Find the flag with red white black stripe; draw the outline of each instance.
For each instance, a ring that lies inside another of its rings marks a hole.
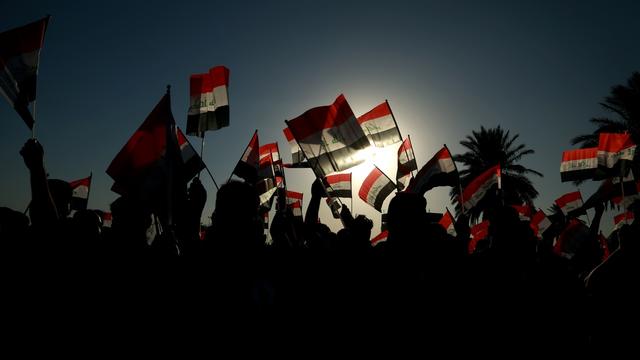
[[[425,164],[411,181],[406,189],[407,192],[422,194],[435,187],[442,186],[455,186],[458,182],[458,172],[449,150],[445,145]]]
[[[396,178],[396,182],[398,190],[402,191],[406,187],[410,180],[412,173],[412,171],[417,170],[417,165],[414,153],[411,142],[409,137],[407,137],[400,146],[398,150],[398,158]]]
[[[497,165],[490,168],[471,181],[463,191],[462,196],[462,205],[464,209],[469,210],[478,204],[495,183],[500,190],[501,186],[501,174],[500,165]]]
[[[455,228],[455,220],[454,218],[448,209],[446,209],[446,211],[443,215],[439,222],[439,223],[446,231],[449,235],[453,236],[457,236],[457,234]]]
[[[475,252],[479,241],[485,239],[489,235],[489,231],[490,221],[486,220],[482,222],[475,225],[471,227],[470,232],[471,238],[468,244],[468,253],[471,254]]]
[[[72,190],[72,194],[70,206],[70,210],[86,210],[88,202],[90,191],[92,176],[91,174],[90,176],[85,178],[73,181],[69,183]]]
[[[326,176],[323,181],[326,189],[327,195],[330,197],[352,198],[352,173],[346,173],[344,174],[335,174]]]
[[[635,155],[636,145],[633,141],[630,134],[600,133],[599,138],[598,150],[597,154],[599,167],[606,175],[604,176],[618,176],[622,173],[620,168],[624,162],[629,162],[634,160]]]
[[[382,206],[384,201],[395,189],[395,185],[391,179],[376,166],[374,168],[365,179],[362,184],[359,191],[359,197],[368,204],[375,208],[377,211],[382,212]]]
[[[386,229],[379,234],[374,237],[370,240],[371,246],[375,246],[374,247],[381,243],[386,242],[388,238],[388,232]]]
[[[598,167],[598,147],[590,148],[563,151],[560,173],[562,182],[582,180],[593,179],[596,175]]]
[[[186,130],[188,135],[204,136],[204,132],[210,130],[217,130],[229,126],[229,103],[228,99],[229,69],[223,66],[217,66],[210,69],[208,73],[190,75],[190,106],[188,111],[187,126]]]
[[[530,222],[530,226],[535,234],[538,238],[542,238],[544,234],[550,227],[552,225],[551,222],[546,215],[542,210],[538,210],[532,217]]]
[[[253,184],[258,180],[259,158],[259,143],[257,129],[255,131],[241,158],[236,165],[232,173],[232,174],[237,176],[252,184]]]
[[[569,213],[582,207],[583,203],[580,191],[576,191],[574,192],[568,193],[562,196],[555,200],[555,202],[561,210],[566,217]]]
[[[383,147],[402,141],[399,130],[387,101],[386,101],[378,105],[368,112],[357,118],[358,122],[373,145],[377,147]]]

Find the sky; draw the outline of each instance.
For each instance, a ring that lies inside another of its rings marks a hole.
[[[278,141],[283,158],[290,161],[290,150],[282,132],[284,120],[294,118],[310,108],[329,104],[343,92],[357,117],[387,99],[403,136],[410,135],[419,167],[446,143],[454,155],[465,151],[458,142],[475,129],[500,125],[536,152],[520,163],[545,175],[531,178],[540,195],[534,204],[546,210],[559,195],[576,190],[573,184],[560,182],[559,168],[562,151],[573,148],[569,139],[594,130],[588,119],[608,114],[599,105],[612,86],[626,82],[633,71],[640,71],[640,29],[637,25],[640,1],[523,1],[519,2],[435,1],[296,1],[182,1],[178,2],[88,1],[78,2],[26,1],[0,5],[0,32],[52,15],[40,61],[37,101],[36,136],[44,146],[46,168],[52,178],[74,180],[94,174],[88,207],[106,210],[117,195],[109,190],[113,183],[104,170],[171,84],[173,114],[179,127],[186,127],[189,76],[220,64],[230,68],[230,127],[206,134],[204,159],[219,185],[226,181],[256,128],[262,144]],[[18,151],[31,135],[27,127],[4,99],[0,103],[0,205],[24,211],[30,199],[28,172]],[[308,203],[313,175],[310,170],[293,169],[286,172],[288,188],[305,193],[304,207]],[[395,152],[399,144],[380,151],[372,161],[395,179]],[[426,194],[429,211],[442,212],[449,204],[448,188],[438,188]],[[373,236],[380,231],[380,214],[356,196],[353,200],[354,213],[368,215],[374,222]],[[210,216],[215,204],[215,187],[207,176],[202,180],[209,194],[204,217]],[[373,164],[367,163],[354,168],[354,195]],[[320,217],[336,231],[339,226],[323,203]],[[601,226],[606,235],[611,229],[613,212],[606,212]],[[579,187],[585,199],[595,191],[596,183],[587,183]],[[199,150],[197,138],[189,138]]]

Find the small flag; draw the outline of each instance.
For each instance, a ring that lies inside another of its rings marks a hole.
[[[401,191],[406,187],[409,182],[411,176],[411,172],[417,169],[417,164],[415,158],[414,153],[411,142],[409,137],[407,137],[400,146],[398,150],[398,159],[396,179],[396,183],[399,191]]]
[[[498,184],[498,189],[501,189],[501,172],[500,165],[497,165],[490,168],[469,183],[463,191],[462,197],[464,209],[469,210],[478,204],[484,197],[486,193],[494,184]]]
[[[324,178],[324,184],[326,188],[327,194],[330,198],[331,197],[352,198],[352,173],[346,173],[344,174],[339,174],[329,175]]]
[[[302,210],[302,206],[301,201],[296,201],[290,204],[287,204],[287,206],[291,209],[293,216],[301,218],[303,217]]]
[[[223,66],[217,66],[210,69],[208,73],[191,75],[190,80],[190,106],[188,111],[187,128],[187,135],[204,136],[204,132],[210,130],[217,130],[229,126],[229,104],[228,97],[229,69]]]
[[[563,182],[581,180],[593,179],[598,168],[598,147],[591,148],[563,151],[562,160],[560,169],[561,181]]]
[[[193,147],[182,132],[177,126],[176,129],[176,135],[181,154],[182,160],[185,166],[183,167],[185,179],[188,182],[202,170],[207,166],[204,163]]]
[[[402,141],[399,130],[393,117],[391,110],[387,101],[385,101],[374,108],[357,119],[358,122],[371,142],[377,147],[383,147]]]
[[[294,216],[302,217],[302,209],[303,197],[303,193],[292,191],[286,190],[286,202],[287,206],[291,209]]]
[[[474,253],[477,247],[477,243],[481,240],[486,238],[489,233],[489,229],[490,221],[486,220],[482,222],[475,225],[470,229],[471,239],[468,245],[468,253],[470,254]]]
[[[598,158],[598,166],[607,169],[614,169],[620,160],[633,161],[635,155],[636,145],[631,138],[630,134],[599,133],[599,139],[598,150],[597,154]],[[618,171],[608,171],[614,174]]]
[[[408,192],[423,194],[434,187],[441,186],[455,186],[458,182],[458,173],[449,150],[446,145],[436,153],[420,170],[415,177],[410,182],[406,190]]]
[[[455,230],[455,221],[452,215],[449,211],[448,208],[438,223],[446,230],[447,234],[448,234],[455,237],[457,234]]]
[[[86,210],[89,196],[92,177],[92,174],[89,177],[73,181],[69,183],[72,190],[72,196],[70,206],[70,210]]]
[[[380,243],[387,241],[388,237],[388,232],[386,229],[379,234],[370,240],[371,246],[375,246],[374,247]]]
[[[256,129],[242,156],[235,167],[232,174],[234,174],[239,177],[252,184],[256,182],[258,177],[259,161],[259,149],[258,134]]]
[[[531,206],[525,205],[511,205],[518,213],[520,221],[523,221],[530,222],[532,213],[532,209]]]
[[[368,204],[375,208],[377,211],[382,212],[382,206],[384,201],[395,189],[395,185],[376,165],[365,179],[362,184],[359,191],[359,197]]]
[[[293,135],[318,178],[321,178],[332,173],[346,170],[365,161],[366,154],[363,150],[367,149],[370,145],[369,141],[361,128],[344,96],[340,95],[331,105],[312,108],[296,118],[287,122],[288,127]]]
[[[551,222],[546,215],[542,210],[538,210],[532,217],[530,225],[534,233],[538,238],[542,238],[544,234],[550,227],[552,225]]]
[[[36,99],[36,90],[40,51],[43,47],[45,34],[49,19],[49,16],[32,23],[0,33],[0,92],[24,121],[29,128],[33,128],[34,120],[28,106]]]
[[[555,200],[555,202],[561,210],[566,217],[570,212],[580,208],[583,206],[583,203],[580,191],[576,191],[574,192],[568,193]]]

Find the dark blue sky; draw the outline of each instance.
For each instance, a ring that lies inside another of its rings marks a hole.
[[[6,4],[0,13],[0,32],[52,14],[41,58],[37,110],[37,137],[45,147],[47,168],[52,177],[73,180],[95,173],[89,207],[106,209],[115,196],[109,189],[112,181],[103,171],[164,93],[166,84],[171,84],[173,112],[179,126],[186,126],[189,75],[222,64],[230,68],[231,127],[207,134],[204,158],[219,183],[226,180],[256,127],[262,143],[278,141],[285,160],[291,156],[283,135],[284,119],[293,118],[311,107],[328,104],[343,92],[358,116],[388,98],[403,135],[411,134],[419,166],[425,163],[445,142],[455,154],[463,151],[458,142],[473,129],[503,125],[537,152],[523,160],[524,165],[544,173],[545,177],[532,179],[541,194],[536,204],[546,210],[558,196],[573,189],[572,185],[560,183],[559,164],[562,151],[571,148],[570,138],[593,130],[587,119],[605,114],[598,104],[613,85],[625,82],[632,72],[640,70],[639,23],[640,4],[636,1],[507,2],[373,1],[343,3],[339,1],[296,1],[286,2],[224,1],[139,3],[129,2],[68,2],[34,1]],[[0,162],[2,169],[0,205],[24,210],[30,197],[27,172],[18,153],[30,132],[6,102],[0,104]],[[311,173],[300,170],[287,172],[289,187],[310,196]],[[449,205],[446,188],[427,193],[430,211],[440,212]],[[380,216],[356,198],[354,211],[372,216],[378,229]],[[384,164],[385,156],[379,155],[378,165],[394,178],[395,163]],[[204,181],[210,194],[206,212],[211,213],[216,195],[210,181]],[[369,168],[362,166],[354,175],[360,182]],[[586,198],[595,187],[591,183],[580,188]]]

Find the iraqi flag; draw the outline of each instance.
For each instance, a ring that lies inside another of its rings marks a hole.
[[[240,160],[239,160],[232,173],[250,183],[254,183],[258,180],[259,158],[259,146],[257,129],[255,131]]]
[[[532,210],[531,206],[527,205],[511,205],[511,207],[515,209],[518,213],[520,221],[524,221],[528,222],[531,220]]]
[[[305,158],[303,153],[288,127],[283,130],[284,134],[291,148],[292,154],[292,164],[286,164],[283,166],[290,168],[309,168],[309,163],[305,161],[304,162]]]
[[[356,119],[371,142],[377,147],[383,147],[402,141],[399,130],[388,103],[387,100]]]
[[[341,94],[331,105],[312,108],[296,118],[287,122],[288,127],[314,171],[317,177],[321,178],[332,173],[346,170],[361,163],[366,160],[366,154],[363,150],[367,149],[370,145],[369,141],[359,124],[344,96]]]
[[[465,210],[470,210],[480,202],[487,192],[494,184],[498,184],[498,189],[501,189],[501,172],[500,165],[497,165],[490,168],[481,174],[467,185],[462,194],[462,205]]]
[[[190,80],[190,106],[188,111],[187,130],[188,135],[204,136],[204,132],[210,130],[217,130],[221,128],[229,126],[229,104],[228,97],[229,69],[223,66],[216,66],[207,73],[191,75]]]
[[[593,179],[598,168],[598,147],[581,149],[563,151],[560,173],[562,182]]]
[[[274,178],[268,178],[266,179],[260,179],[255,185],[256,190],[259,195],[259,203],[261,211],[267,211],[271,210],[274,196],[277,192],[277,188],[274,183]]]
[[[301,201],[296,201],[290,204],[287,204],[287,207],[292,210],[291,211],[293,215],[293,216],[301,218],[303,217],[302,212],[302,205]]]
[[[631,224],[634,220],[634,213],[630,211],[628,211],[621,214],[616,215],[614,218],[614,230],[618,230],[619,229],[626,224]]]
[[[381,233],[374,237],[370,240],[371,246],[375,247],[375,246],[379,244],[379,243],[386,242],[388,238],[388,232],[389,231],[385,230],[381,232]]]
[[[182,132],[177,126],[176,129],[176,134],[178,145],[180,149],[181,157],[184,165],[183,166],[185,181],[189,181],[195,176],[202,170],[206,167],[200,156],[198,155],[193,147]]]
[[[546,215],[542,210],[538,210],[532,217],[530,222],[530,226],[535,234],[538,238],[542,238],[543,234],[551,227],[551,222]]]
[[[103,213],[102,222],[102,227],[107,228],[111,228],[112,224],[112,213],[110,212],[105,212]]]
[[[91,186],[92,174],[89,177],[73,181],[69,183],[72,190],[72,196],[70,206],[71,210],[86,210]]]
[[[32,23],[0,33],[0,91],[30,129],[33,129],[34,119],[29,109],[29,104],[36,100],[36,88],[40,51],[43,47],[45,34],[49,19],[48,15],[47,17]]]
[[[434,187],[443,186],[455,186],[458,182],[458,173],[454,162],[448,148],[445,146],[436,153],[420,170],[415,177],[410,182],[406,190],[408,192],[423,194]]]
[[[455,237],[457,234],[455,230],[455,221],[452,215],[449,211],[448,208],[438,223],[446,230],[447,234],[448,234]]]
[[[583,203],[580,191],[576,191],[574,192],[568,193],[555,200],[555,202],[561,210],[566,217],[570,212],[578,209],[582,207]]]
[[[489,232],[489,228],[490,222],[486,220],[473,226],[470,230],[471,238],[468,244],[468,253],[470,254],[474,253],[477,247],[478,242],[484,239],[488,236]]]
[[[398,159],[396,179],[396,183],[399,191],[402,191],[407,185],[409,183],[412,171],[417,170],[417,164],[415,158],[414,153],[411,142],[409,137],[407,137],[400,146],[398,150]]]
[[[182,158],[179,152],[178,141],[175,135],[175,123],[171,110],[169,93],[166,93],[142,124],[134,133],[113,160],[106,171],[109,176],[115,181],[111,190],[121,195],[134,194],[150,197],[144,200],[153,200],[153,197],[157,197],[159,192],[166,192],[169,185],[179,184],[183,178],[176,179],[174,175],[184,176],[182,168]]]
[[[359,197],[368,204],[375,208],[377,211],[382,212],[382,206],[384,201],[395,189],[395,185],[391,179],[387,176],[375,165],[374,168],[365,179],[362,184],[359,191]]]
[[[599,167],[604,169],[608,174],[618,175],[619,171],[615,170],[621,160],[624,161],[633,161],[635,155],[636,145],[632,140],[630,134],[599,133],[599,139],[598,150],[597,154]]]
[[[346,173],[344,174],[335,174],[326,176],[323,181],[328,195],[330,197],[352,198],[352,173]]]

